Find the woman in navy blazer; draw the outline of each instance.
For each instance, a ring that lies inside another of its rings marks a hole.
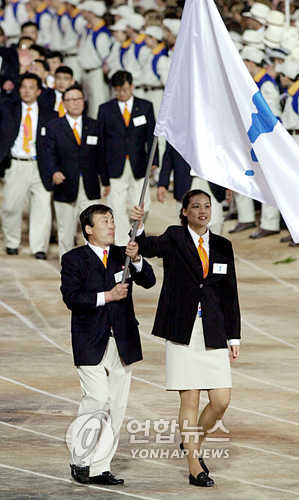
[[[163,257],[164,277],[152,334],[166,339],[166,385],[168,390],[179,390],[181,401],[179,416],[179,423],[183,442],[180,447],[187,450],[190,474],[189,483],[198,486],[213,486],[214,482],[209,476],[209,469],[199,456],[201,444],[208,430],[212,429],[217,421],[221,420],[230,400],[231,386],[231,373],[229,355],[229,348],[233,359],[237,359],[239,355],[240,323],[240,314],[233,252],[231,242],[221,236],[213,234],[207,227],[211,217],[211,202],[208,194],[200,190],[193,190],[186,193],[183,199],[181,213],[181,226],[169,226],[162,236],[146,237],[140,226],[136,239],[141,254],[147,257]],[[198,418],[198,413],[200,394],[201,390],[208,390],[209,402]],[[142,221],[143,209],[135,207],[132,212],[132,219]],[[194,433],[193,427],[197,427],[199,431]]]

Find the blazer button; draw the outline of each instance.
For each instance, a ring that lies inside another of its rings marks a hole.
[[[199,284],[201,285],[198,287],[203,288],[203,284]]]

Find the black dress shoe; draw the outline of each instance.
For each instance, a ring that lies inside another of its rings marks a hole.
[[[85,484],[89,484],[89,467],[79,467],[74,464],[72,464],[70,465],[71,471],[71,475],[74,480],[80,483]]]
[[[204,461],[202,457],[198,457],[199,462],[204,472],[207,472],[205,473],[209,474],[209,470]],[[186,453],[186,449],[185,451],[184,446],[182,442],[181,441],[180,445],[179,445],[181,450],[185,453]]]
[[[292,241],[292,237],[289,233],[289,235],[281,238],[280,241],[281,243],[285,243],[290,242]]]
[[[7,246],[6,251],[7,255],[18,255],[18,248],[8,248]]]
[[[229,233],[232,234],[241,232],[247,230],[251,228],[256,227],[256,226],[255,222],[241,223],[239,222],[233,229],[229,230]]]
[[[191,473],[189,476],[189,483],[196,486],[207,487],[211,487],[215,485],[214,480],[209,477],[207,473],[203,472],[201,473],[199,473],[195,478]]]
[[[92,484],[113,485],[123,485],[125,480],[116,478],[110,471],[107,471],[97,476],[89,477],[89,483]]]
[[[39,260],[47,260],[47,256],[46,256],[45,252],[36,252],[34,255],[35,258]]]
[[[256,232],[252,233],[249,237],[251,239],[260,239],[269,236],[273,235],[278,234],[280,233],[280,229],[279,231],[266,230],[266,229],[259,228]]]

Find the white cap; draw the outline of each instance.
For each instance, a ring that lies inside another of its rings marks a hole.
[[[297,38],[293,38],[293,37],[291,38],[283,39],[281,43],[281,47],[282,49],[287,51],[289,54],[295,49],[299,46],[299,42]]]
[[[270,11],[269,7],[263,4],[259,3],[254,3],[249,11],[242,14],[245,18],[246,17],[256,20],[262,24],[266,24],[267,17]]]
[[[283,35],[284,28],[280,26],[278,26],[270,25],[267,29],[264,34],[264,44],[271,48],[280,48],[281,43]]]
[[[286,59],[280,66],[280,72],[291,79],[294,80],[299,73],[299,61],[292,59]]]
[[[144,33],[160,41],[163,40],[163,32],[161,27],[152,25],[147,27]]]
[[[264,58],[265,57],[264,52],[254,47],[247,46],[246,45],[241,52],[241,56],[243,60],[248,60],[253,62],[257,64],[260,64]]]
[[[267,48],[266,51],[266,55],[270,58],[278,58],[284,60],[286,59],[288,55],[286,51],[285,51],[280,48]]]
[[[145,23],[145,20],[143,16],[139,14],[135,13],[126,18],[126,24],[134,30],[138,32],[139,30],[140,32]]]
[[[127,22],[123,19],[121,19],[114,24],[110,26],[109,27],[110,31],[126,31],[127,27]]]
[[[267,24],[269,25],[280,26],[284,26],[285,19],[285,15],[281,12],[276,10],[271,10],[268,15],[267,18]]]
[[[163,20],[163,24],[173,35],[177,36],[180,28],[180,20],[178,19],[174,19],[166,18]]]
[[[118,7],[110,10],[111,14],[120,16],[120,17],[128,19],[135,12],[127,5],[122,5]]]
[[[249,29],[244,31],[242,38],[243,44],[257,48],[262,49],[264,48],[263,37],[263,32]]]
[[[106,9],[105,5],[103,1],[91,0],[87,0],[79,5],[80,10],[85,10],[94,14],[98,17],[102,17],[106,11]]]

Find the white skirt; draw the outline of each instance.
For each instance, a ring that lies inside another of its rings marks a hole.
[[[166,386],[167,390],[211,389],[232,387],[231,369],[228,348],[207,348],[204,341],[202,321],[197,315],[194,325],[189,346],[170,341],[166,341]]]

